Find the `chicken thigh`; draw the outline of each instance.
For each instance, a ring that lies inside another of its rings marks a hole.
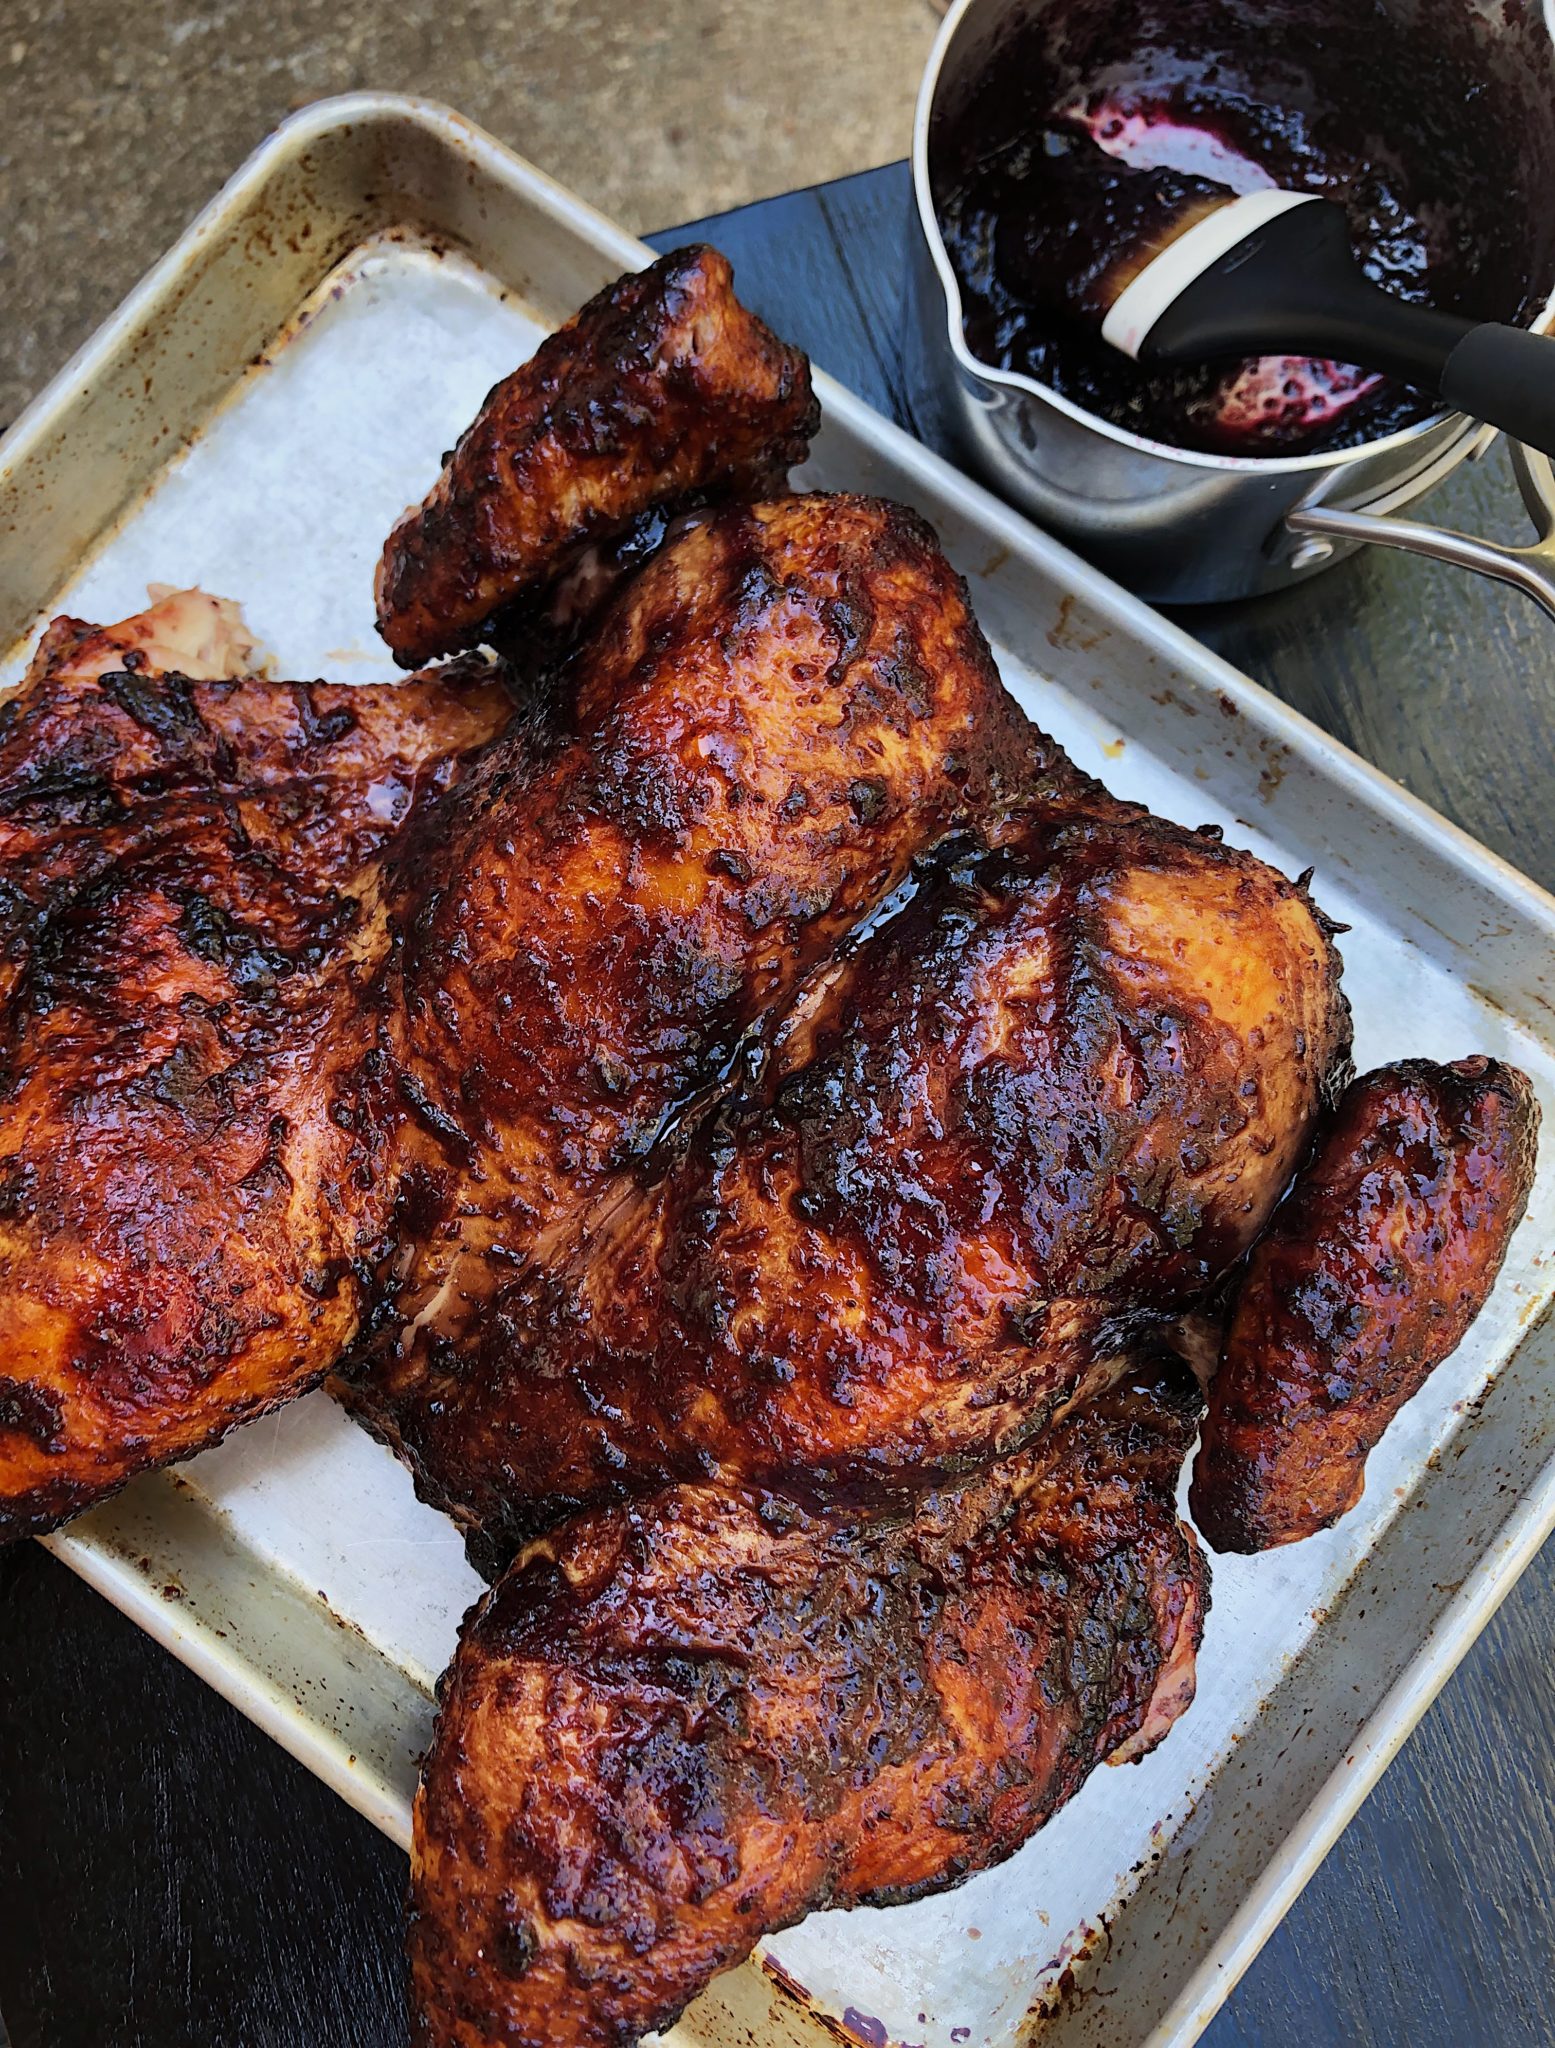
[[[0,1540],[49,1528],[147,1467],[187,1454],[317,1381],[355,1334],[363,1272],[383,1220],[386,1127],[356,1085],[377,1029],[368,992],[386,936],[376,857],[418,822],[512,714],[500,676],[478,663],[461,675],[380,690],[273,684],[240,672],[252,650],[230,608],[181,592],[115,629],[56,622],[19,693],[0,712]]]
[[[412,1903],[413,2040],[425,2048],[615,2048],[673,2020],[715,1973],[748,1954],[760,1936],[820,1907],[907,1901],[1003,1860],[1072,1795],[1097,1762],[1137,1757],[1159,1740],[1189,1698],[1206,1594],[1203,1563],[1174,1509],[1177,1475],[1201,1411],[1196,1387],[1181,1365],[1148,1363],[962,1490],[926,1494],[909,1516],[793,1515],[778,1498],[744,1489],[689,1487],[576,1521],[529,1549],[468,1623],[418,1800]]]

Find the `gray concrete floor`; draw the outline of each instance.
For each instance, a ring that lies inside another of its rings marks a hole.
[[[915,88],[937,22],[934,0],[602,0],[218,0],[0,0],[0,428],[110,310],[239,162],[288,112],[321,96],[364,87],[417,91],[455,106],[634,229],[662,226],[905,155]]]

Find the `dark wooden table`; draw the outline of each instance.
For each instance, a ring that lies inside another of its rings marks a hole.
[[[389,2048],[405,2035],[400,1996],[401,1855],[316,1781],[34,1545],[0,1556],[0,2006],[18,2048]],[[1210,2047],[1523,2048],[1555,2037],[1555,1546],[1525,1578],[1205,2038]],[[1340,567],[1289,598],[1187,617],[1204,640],[1545,884],[1555,886],[1555,628],[1522,599],[1463,575],[1381,553]],[[899,351],[909,180],[900,164],[655,238],[662,247],[705,233],[734,258],[743,295],[827,369],[910,426],[915,414]],[[1432,513],[1474,530],[1512,538],[1521,514],[1500,455],[1441,490]]]

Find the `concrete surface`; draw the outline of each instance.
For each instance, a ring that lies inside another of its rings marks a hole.
[[[287,113],[316,98],[362,87],[419,91],[457,107],[633,229],[664,226],[906,154],[913,96],[937,21],[932,0],[654,0],[272,0],[209,0],[0,0],[0,428],[111,309],[240,161]]]

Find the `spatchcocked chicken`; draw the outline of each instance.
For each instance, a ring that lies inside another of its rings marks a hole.
[[[723,258],[691,249],[607,289],[493,392],[428,497],[391,535],[378,579],[379,628],[402,664],[458,656],[393,686],[270,683],[229,605],[177,591],[116,628],[57,620],[0,720],[0,1540],[38,1532],[324,1379],[407,1461],[423,1494],[457,1519],[495,1588],[467,1619],[418,1800],[411,1943],[418,2043],[623,2045],[666,2022],[765,1933],[819,1906],[917,1897],[1009,1855],[1103,1762],[1143,1755],[1191,1702],[1209,1575],[1174,1499],[1202,1415],[1191,1508],[1213,1546],[1254,1550],[1324,1528],[1359,1498],[1367,1453],[1482,1306],[1528,1196],[1538,1113],[1525,1078],[1495,1061],[1406,1062],[1353,1083],[1335,933],[1306,890],[1234,848],[1110,798],[1018,712],[931,531],[900,505],[785,488],[818,420],[806,363],[737,304]],[[1180,1356],[1216,1351],[1207,1399]]]

